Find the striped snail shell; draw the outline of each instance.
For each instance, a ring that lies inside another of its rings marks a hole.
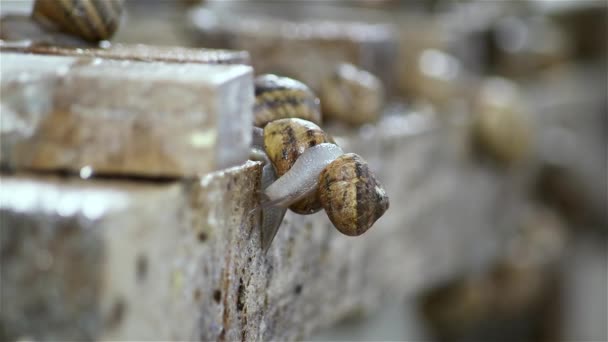
[[[308,195],[315,194],[321,203],[331,221],[337,229],[345,235],[356,236],[365,233],[386,211],[389,207],[389,199],[384,189],[369,168],[367,163],[359,156],[351,153],[345,154],[338,145],[327,143],[323,143],[307,149],[296,161],[290,170],[265,189],[264,193],[266,200],[262,205],[266,207],[283,207],[288,206]]]
[[[269,158],[275,169],[277,176],[280,177],[290,170],[296,161],[306,149],[324,143],[334,143],[333,139],[328,135],[318,126],[312,122],[296,118],[276,120],[268,123],[264,129],[264,148]],[[288,207],[293,211],[299,214],[311,214],[321,209],[321,205],[315,191]]]
[[[336,228],[345,235],[356,236],[363,234],[384,214],[389,207],[389,199],[384,189],[369,168],[367,163],[359,156],[349,152],[337,158],[323,170],[319,176],[319,195],[320,201],[329,218]]]
[[[270,122],[282,118],[302,118],[320,125],[321,122],[320,101],[310,88],[298,81],[287,77],[280,77],[276,75],[267,74],[258,76],[254,81],[255,87],[254,125],[258,127],[263,127]]]
[[[328,119],[332,119],[352,125],[360,125],[377,121],[381,113],[382,108],[384,104],[384,91],[382,83],[376,76],[351,64],[339,64],[329,76],[322,81],[320,93],[323,113]]]
[[[61,31],[80,37],[88,41],[95,42],[111,38],[117,29],[121,18],[124,0],[36,0],[33,9],[32,18],[39,23],[45,26],[49,26]]]

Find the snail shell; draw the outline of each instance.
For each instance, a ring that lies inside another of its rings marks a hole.
[[[499,78],[491,78],[483,82],[475,103],[476,115],[473,128],[473,137],[478,148],[498,161],[508,165],[521,161],[527,156],[531,148],[531,133],[524,114],[522,97],[516,84],[505,79]]]
[[[117,30],[123,9],[123,0],[36,0],[33,10],[32,17],[34,20],[45,26],[51,26],[57,29],[80,37],[86,40],[95,42],[111,38],[114,33]]]
[[[360,125],[377,121],[381,113],[382,108],[384,104],[384,90],[381,81],[374,75],[351,64],[340,64],[332,74],[322,82],[320,94],[323,112],[327,117],[352,125]]]
[[[323,170],[319,176],[319,198],[329,218],[336,228],[345,235],[354,236],[360,235],[367,231],[386,211],[389,207],[389,199],[384,189],[370,170],[367,163],[359,156],[349,152],[337,158]]]
[[[319,124],[321,123],[320,101],[314,93],[305,84],[293,79],[269,74],[256,77],[255,82],[255,96],[256,96],[254,108],[254,125],[258,127],[263,127],[268,123],[275,120],[283,118],[301,118]]]
[[[290,170],[294,164],[306,149],[324,143],[334,143],[333,139],[326,134],[320,127],[310,121],[294,118],[282,119],[268,123],[264,129],[264,148],[269,158],[275,169],[277,176],[280,177]],[[322,208],[315,191],[289,207],[293,211],[299,214],[311,214],[318,211]]]

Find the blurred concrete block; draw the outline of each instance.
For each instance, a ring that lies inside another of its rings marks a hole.
[[[608,145],[608,109],[606,99],[608,88],[605,77],[606,63],[590,63],[588,64],[575,64],[547,73],[537,80],[524,83],[526,100],[529,104],[536,130],[535,141],[540,169],[536,185],[541,198],[557,209],[577,226],[608,228],[607,202],[606,191],[608,187],[608,166],[606,162],[606,149]]]
[[[247,159],[251,135],[253,95],[252,68],[242,65],[224,65],[153,63],[11,53],[2,52],[2,101],[2,146],[1,163],[13,169],[64,170],[78,171],[87,167],[100,174],[124,174],[148,176],[191,176],[242,163]]]
[[[274,73],[300,80],[319,92],[322,80],[330,75],[339,63],[351,63],[378,76],[389,90],[392,83],[394,65],[397,49],[397,38],[393,26],[388,23],[375,23],[367,22],[361,16],[362,12],[357,11],[351,16],[337,20],[331,17],[331,6],[313,5],[285,8],[278,4],[246,4],[242,2],[235,4],[201,7],[192,11],[190,17],[195,39],[203,46],[244,50],[250,52],[255,73]]]

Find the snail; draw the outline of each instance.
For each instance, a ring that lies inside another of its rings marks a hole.
[[[311,214],[325,208],[330,220],[339,231],[350,236],[361,235],[371,227],[377,219],[381,217],[388,208],[389,204],[388,196],[382,186],[373,175],[365,161],[353,153],[345,154],[332,138],[317,125],[321,120],[319,101],[309,88],[297,81],[287,78],[274,75],[263,75],[256,78],[255,86],[256,102],[254,109],[255,117],[250,158],[263,162],[261,202],[251,213],[261,211],[261,220],[262,250],[266,253],[279,228],[287,208],[299,214]]]
[[[76,36],[88,41],[95,42],[111,38],[117,29],[122,13],[124,0],[36,0],[33,8],[32,17],[35,21],[44,26],[51,27]]]
[[[345,154],[339,146],[329,143],[323,143],[306,149],[287,172],[264,190],[265,201],[261,206],[268,207],[280,206],[286,207],[308,196],[318,196],[322,205],[331,221],[338,230],[345,235],[356,236],[363,234],[385,213],[389,206],[389,199],[383,187],[378,181],[370,170],[367,163],[358,155],[351,153]]]
[[[308,86],[296,80],[271,74],[265,74],[255,78],[254,82],[255,88],[254,121],[254,126],[259,127],[263,127],[270,122],[282,118],[288,118],[295,117],[305,119],[313,122],[317,124],[321,123],[320,101]]]
[[[474,106],[476,113],[473,125],[473,138],[476,146],[499,162],[510,165],[523,160],[529,154],[531,147],[531,133],[523,111],[523,101],[516,83],[500,78],[489,78],[483,82],[475,100]]]
[[[337,145],[314,124],[297,118],[279,120],[268,124],[264,130],[264,142],[269,161],[277,172],[278,178],[262,191],[263,200],[260,206],[264,211],[279,208],[290,208],[297,203],[304,203],[317,205],[325,210],[334,226],[345,235],[354,236],[363,234],[382,216],[389,206],[389,200],[386,192],[370,170],[367,163],[359,156],[351,153],[345,154],[341,148]],[[273,221],[271,225],[262,227],[263,250],[266,252],[281,222]],[[302,212],[305,214],[317,211],[316,206],[314,211]]]
[[[381,81],[374,75],[351,64],[339,64],[331,75],[322,82],[320,91],[323,114],[329,118],[333,119],[353,125],[360,125],[377,121],[380,115],[384,102],[384,90]]]

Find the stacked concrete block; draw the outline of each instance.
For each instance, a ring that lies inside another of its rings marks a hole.
[[[85,167],[98,174],[118,174],[163,177],[191,176],[243,163],[247,158],[250,143],[251,111],[253,100],[252,72],[251,67],[240,65],[174,64],[166,63],[121,61],[67,56],[47,56],[2,52],[2,61],[2,164],[12,169],[65,170],[78,172]]]

